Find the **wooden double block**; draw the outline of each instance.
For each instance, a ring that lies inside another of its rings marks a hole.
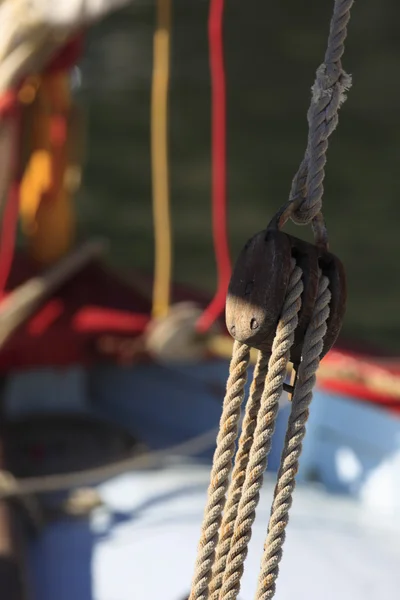
[[[228,330],[234,339],[250,346],[267,352],[271,351],[276,330],[283,307],[288,288],[293,258],[301,269],[304,289],[302,294],[298,325],[295,334],[295,341],[292,347],[290,360],[295,365],[300,363],[304,336],[311,320],[318,291],[320,272],[328,277],[331,294],[330,311],[322,356],[326,354],[336,341],[342,325],[346,306],[346,281],[344,268],[340,260],[333,254],[317,246],[273,228],[270,228],[256,234],[247,242],[239,256],[232,274],[228,291],[226,306],[226,322]]]

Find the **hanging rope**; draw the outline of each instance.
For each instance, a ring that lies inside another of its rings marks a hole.
[[[254,439],[257,421],[261,405],[261,400],[266,384],[266,378],[268,371],[269,356],[260,351],[254,374],[251,392],[247,404],[238,451],[235,460],[235,465],[220,534],[217,550],[217,556],[213,573],[213,577],[210,587],[210,599],[218,600],[226,567],[228,556],[232,543],[232,537],[235,533],[236,521],[241,498],[244,493],[244,485],[247,466],[249,462]],[[293,272],[289,287],[287,302],[282,314],[290,314],[285,310],[289,302],[296,312],[298,307],[293,299],[300,296],[302,289],[301,278],[301,270],[293,265]],[[271,427],[267,430],[265,441],[267,445],[266,452],[268,451],[273,431]],[[275,405],[269,416],[268,421],[270,425],[274,422],[274,411],[278,409],[278,404]],[[295,321],[291,326],[297,326]],[[281,348],[285,347],[281,344]],[[276,360],[276,356],[272,360]]]
[[[151,132],[153,199],[153,207],[155,238],[155,267],[153,291],[153,317],[163,317],[169,314],[172,262],[172,252],[170,210],[168,164],[168,136],[167,128],[169,65],[171,21],[171,0],[158,0],[157,9],[157,26],[154,38],[154,59],[152,89]],[[224,310],[225,298],[231,272],[231,266],[227,228],[226,173],[226,99],[222,31],[224,0],[211,0],[208,25],[209,33],[212,100],[212,192],[213,238],[218,274],[217,290],[213,299],[199,317],[196,314],[195,325],[196,331],[202,334],[206,333]]]
[[[282,310],[282,314],[274,341],[258,415],[254,439],[249,455],[245,478],[237,512],[230,549],[227,559],[220,596],[221,600],[231,600],[237,597],[240,589],[240,579],[243,572],[243,565],[246,557],[260,492],[266,467],[279,406],[279,400],[282,394],[290,353],[294,340],[294,333],[298,323],[298,314],[301,304],[301,296],[303,289],[301,269],[293,264],[293,269],[288,288],[287,296]]]
[[[210,54],[210,62],[212,101],[211,111],[212,125],[212,200],[213,222],[213,241],[218,273],[218,284],[216,294],[211,302],[204,311],[197,323],[197,329],[201,332],[207,331],[218,318],[224,310],[226,294],[231,273],[231,265],[227,226],[227,200],[226,151],[226,92],[222,29],[224,5],[224,0],[211,0],[210,5],[208,27]]]
[[[295,486],[295,478],[298,468],[302,448],[302,444],[306,431],[305,427],[309,416],[309,408],[312,398],[312,391],[315,385],[317,371],[323,347],[323,340],[327,331],[327,323],[331,293],[328,288],[329,282],[326,276],[320,277],[318,294],[311,323],[305,335],[303,349],[303,359],[300,365],[288,425],[281,462],[276,484],[267,537],[264,548],[256,600],[269,600],[275,595],[275,584],[279,569],[279,563],[282,557],[282,550],[285,539],[285,532],[289,517],[289,510],[292,504],[292,499]]]
[[[12,265],[14,257],[17,229],[19,209],[19,182],[14,180],[11,184],[3,213],[1,230],[0,253],[0,299],[5,296],[5,291]]]
[[[338,123],[338,112],[346,97],[345,92],[351,87],[351,77],[342,69],[341,58],[344,52],[344,44],[347,34],[347,27],[350,17],[350,13],[354,0],[336,0],[331,23],[324,63],[317,69],[315,82],[312,88],[312,95],[311,104],[307,116],[309,127],[307,147],[304,158],[293,181],[289,201],[293,203],[291,215],[292,220],[299,224],[307,224],[313,221],[313,227],[321,241],[326,240],[326,234],[321,215],[326,158],[329,137],[335,129]]]
[[[153,291],[153,317],[162,317],[168,313],[170,301],[170,287],[172,264],[172,255],[170,209],[168,162],[168,94],[170,62],[171,15],[172,11],[171,0],[157,0],[157,21],[153,44],[154,57],[153,62],[151,111],[151,150],[152,172],[153,206],[153,213],[155,236],[155,267]]]
[[[225,497],[232,468],[232,459],[235,452],[235,444],[238,433],[238,429],[247,375],[247,369],[250,358],[250,350],[248,346],[235,342],[233,347],[233,351],[220,425],[208,492],[208,499],[204,515],[201,538],[199,544],[195,572],[190,600],[205,600],[207,596],[207,591],[214,559],[216,546],[218,539],[218,531],[221,524],[221,518],[225,503]]]
[[[7,186],[2,181],[0,193],[2,195],[4,184],[6,188],[5,198],[0,198],[1,227],[0,244],[0,299],[4,296],[6,286],[14,257],[16,233],[18,221],[19,199],[19,157],[22,119],[21,114],[21,108],[17,90],[9,90],[0,97],[0,124],[3,130],[0,134],[10,138],[5,145],[6,155],[3,160],[9,167],[5,174],[7,181]]]
[[[11,128],[13,138],[12,143],[13,147],[10,165],[10,169],[12,173],[12,178],[6,199],[4,207],[1,207],[2,217],[0,241],[0,299],[4,296],[5,290],[12,265],[14,256],[16,237],[18,220],[19,202],[19,190],[18,157],[19,152],[21,128],[21,121],[20,108],[18,107],[13,117],[14,123],[5,125]]]
[[[260,406],[260,402],[268,367],[268,356],[260,351],[254,372],[253,380],[242,426],[242,432],[239,441],[238,450],[235,459],[235,464],[232,475],[232,480],[220,530],[220,536],[216,552],[216,557],[210,587],[210,600],[218,600],[226,564],[226,560],[231,546],[231,538],[233,534],[239,501],[241,496],[250,450],[253,442],[253,438]]]
[[[247,243],[236,265],[230,288],[230,330],[243,344],[253,340],[260,351],[244,419],[231,484],[226,489],[230,468],[225,464],[220,472],[215,459],[212,469],[208,503],[205,514],[190,600],[235,600],[238,595],[269,451],[289,360],[294,361],[293,401],[276,487],[257,591],[256,600],[265,600],[273,598],[282,551],[308,413],[320,358],[323,352],[327,352],[336,339],[344,312],[346,294],[344,272],[340,262],[327,251],[327,236],[321,212],[325,163],[329,136],[338,123],[338,111],[351,82],[350,77],[342,70],[341,62],[352,0],[336,0],[331,25],[325,61],[317,71],[317,78],[312,89],[312,102],[308,113],[309,133],[306,154],[293,182],[289,200],[271,222],[266,232],[258,234]],[[316,240],[315,246],[298,240],[279,231],[289,218],[304,224],[312,222]],[[285,288],[286,292],[267,367],[270,327],[274,322]],[[268,260],[270,281],[257,281],[262,262]],[[224,436],[233,434],[222,422],[217,442],[222,449],[227,445]],[[268,307],[264,302],[272,296],[271,281],[277,282],[276,296]],[[253,317],[260,314],[260,306],[266,313],[261,323]],[[285,276],[290,265],[291,270],[288,284]],[[252,330],[260,327],[261,337]],[[219,493],[214,497],[216,485]],[[304,309],[299,317],[301,304]],[[234,408],[240,409],[240,402]]]
[[[254,436],[254,440],[259,440],[256,451],[253,444],[250,451],[249,460],[252,476],[256,477],[249,489],[243,488],[238,508],[238,516],[235,523],[229,554],[226,563],[225,575],[229,572],[231,560],[235,559],[237,550],[243,542],[242,530],[245,537],[249,533],[243,529],[237,530],[237,519],[243,515],[253,503],[258,494],[274,428],[274,421],[286,374],[290,348],[294,339],[294,331],[297,325],[297,314],[300,308],[300,298],[302,290],[301,270],[293,265],[293,271],[291,276],[287,295],[269,363],[267,380],[265,384],[261,407]],[[214,458],[208,500],[202,527],[202,531],[190,600],[205,600],[209,597],[207,589],[211,572],[218,536],[218,529],[221,523],[221,515],[225,501],[229,473],[227,469],[220,475],[218,461]],[[236,438],[232,436],[232,430],[225,427],[226,419],[223,412],[215,457],[220,456],[229,443],[229,449],[234,449],[234,442]],[[234,489],[237,483],[233,482],[233,493],[229,493],[229,507],[235,506],[234,495],[239,491]],[[222,545],[218,545],[217,555],[222,562],[226,540],[222,539]],[[253,385],[253,398],[252,403],[256,402],[259,391],[258,382]],[[236,396],[233,408],[240,413],[241,400]],[[265,361],[264,355],[259,361],[259,374]],[[210,589],[218,590],[217,579]],[[249,498],[249,502],[243,508],[243,498]],[[240,346],[235,341],[234,356]],[[246,522],[251,527],[254,517]],[[233,385],[228,381],[227,391]],[[235,412],[235,425],[239,418]],[[230,463],[233,454],[228,453]],[[215,576],[219,579],[219,574],[215,569]],[[246,453],[242,447],[242,458]],[[225,593],[226,585],[220,593]],[[218,495],[216,499],[216,484]],[[239,465],[235,472],[239,472]]]

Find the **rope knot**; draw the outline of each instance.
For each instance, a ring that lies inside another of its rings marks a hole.
[[[346,93],[351,87],[352,81],[351,75],[348,74],[343,70],[340,62],[337,63],[329,64],[322,63],[318,68],[316,72],[316,79],[311,89],[312,91],[312,97],[311,104],[316,105],[322,102],[324,103],[328,100],[332,100],[337,97],[337,108],[340,108],[346,99],[347,98]]]
[[[292,220],[299,225],[306,225],[313,221],[321,211],[322,207],[323,187],[328,139],[335,129],[338,123],[338,111],[346,99],[346,92],[350,89],[352,81],[351,76],[342,69],[340,61],[333,63],[323,63],[317,68],[315,81],[311,89],[312,93],[311,102],[307,117],[309,128],[309,132],[306,153],[299,170],[293,181],[290,197],[291,201],[295,200],[297,205],[291,216]]]

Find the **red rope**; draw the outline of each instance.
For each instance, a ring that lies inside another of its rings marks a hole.
[[[213,299],[201,316],[197,324],[198,331],[204,332],[208,330],[224,310],[227,290],[231,272],[231,264],[227,228],[226,160],[226,102],[225,75],[223,50],[222,27],[224,0],[211,0],[208,25],[212,97],[212,202],[213,224],[213,238],[218,274],[218,282],[217,291]]]
[[[0,300],[5,294],[5,289],[13,261],[14,256],[19,204],[19,182],[13,182],[10,189],[3,217],[0,246]]]
[[[0,243],[0,300],[4,295],[7,282],[14,256],[18,218],[19,208],[19,182],[16,176],[18,168],[19,148],[20,144],[21,122],[20,107],[13,105],[12,114],[4,118],[12,118],[15,122],[15,127],[12,154],[11,169],[14,178],[11,184],[5,204],[1,226]]]
[[[1,226],[0,241],[0,301],[5,293],[5,289],[13,260],[15,245],[16,232],[18,219],[19,197],[19,183],[14,179],[11,184],[5,203]],[[5,92],[0,98],[0,119],[4,121],[8,119],[14,120],[15,124],[11,161],[10,168],[14,178],[18,168],[18,162],[20,130],[20,109],[17,95],[19,90],[13,89]]]

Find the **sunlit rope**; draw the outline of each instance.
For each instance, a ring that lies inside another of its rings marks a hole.
[[[153,44],[154,55],[153,64],[151,109],[151,151],[152,173],[153,210],[155,245],[155,268],[153,290],[153,305],[152,312],[154,317],[165,316],[168,312],[170,299],[172,256],[168,162],[168,86],[169,82],[170,60],[171,14],[172,10],[171,0],[157,0],[157,21]]]

